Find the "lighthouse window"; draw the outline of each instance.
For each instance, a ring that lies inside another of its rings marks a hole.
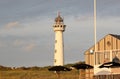
[[[57,43],[57,40],[55,40],[55,43]]]
[[[56,62],[56,59],[54,59],[54,62]]]
[[[55,54],[57,52],[56,48],[55,50]]]

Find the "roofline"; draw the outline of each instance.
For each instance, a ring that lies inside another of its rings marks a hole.
[[[116,38],[116,39],[118,39],[116,36],[119,36],[119,38],[120,38],[120,35],[117,35],[117,34],[108,34],[103,37],[102,39],[99,40],[99,41],[98,40],[96,44],[98,44],[98,42],[105,38],[106,36],[110,35]],[[93,45],[88,49],[84,52],[84,56],[88,50],[90,50],[91,48],[94,48],[95,44]],[[119,39],[120,40],[120,39]]]

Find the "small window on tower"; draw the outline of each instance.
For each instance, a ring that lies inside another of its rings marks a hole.
[[[54,62],[56,62],[56,59],[54,59]]]
[[[55,43],[57,43],[57,40],[55,40]]]
[[[56,48],[55,50],[55,54],[57,52]]]

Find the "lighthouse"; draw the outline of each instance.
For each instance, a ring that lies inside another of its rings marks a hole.
[[[54,47],[55,45],[54,50],[54,66],[58,66],[59,65],[63,66],[64,64],[64,44],[63,33],[65,30],[66,25],[64,25],[64,23],[63,19],[60,15],[60,14],[59,12],[56,18],[55,17],[55,22],[53,26],[53,29],[55,33],[55,43]]]

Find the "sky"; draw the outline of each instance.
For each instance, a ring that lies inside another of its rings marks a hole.
[[[7,66],[15,67],[26,66],[48,66],[53,65],[54,53],[54,36],[55,34],[53,30],[53,24],[56,22],[54,21],[57,16],[57,12],[60,12],[60,14],[64,19],[64,24],[66,25],[66,29],[64,33],[64,50],[65,64],[74,63],[81,61],[84,61],[84,52],[92,46],[94,45],[94,37],[93,16],[93,0],[0,0],[0,65]],[[108,34],[116,34],[120,35],[119,31],[120,27],[120,4],[119,6],[120,0],[97,0],[97,29],[96,27],[97,33],[97,41],[98,41]]]

